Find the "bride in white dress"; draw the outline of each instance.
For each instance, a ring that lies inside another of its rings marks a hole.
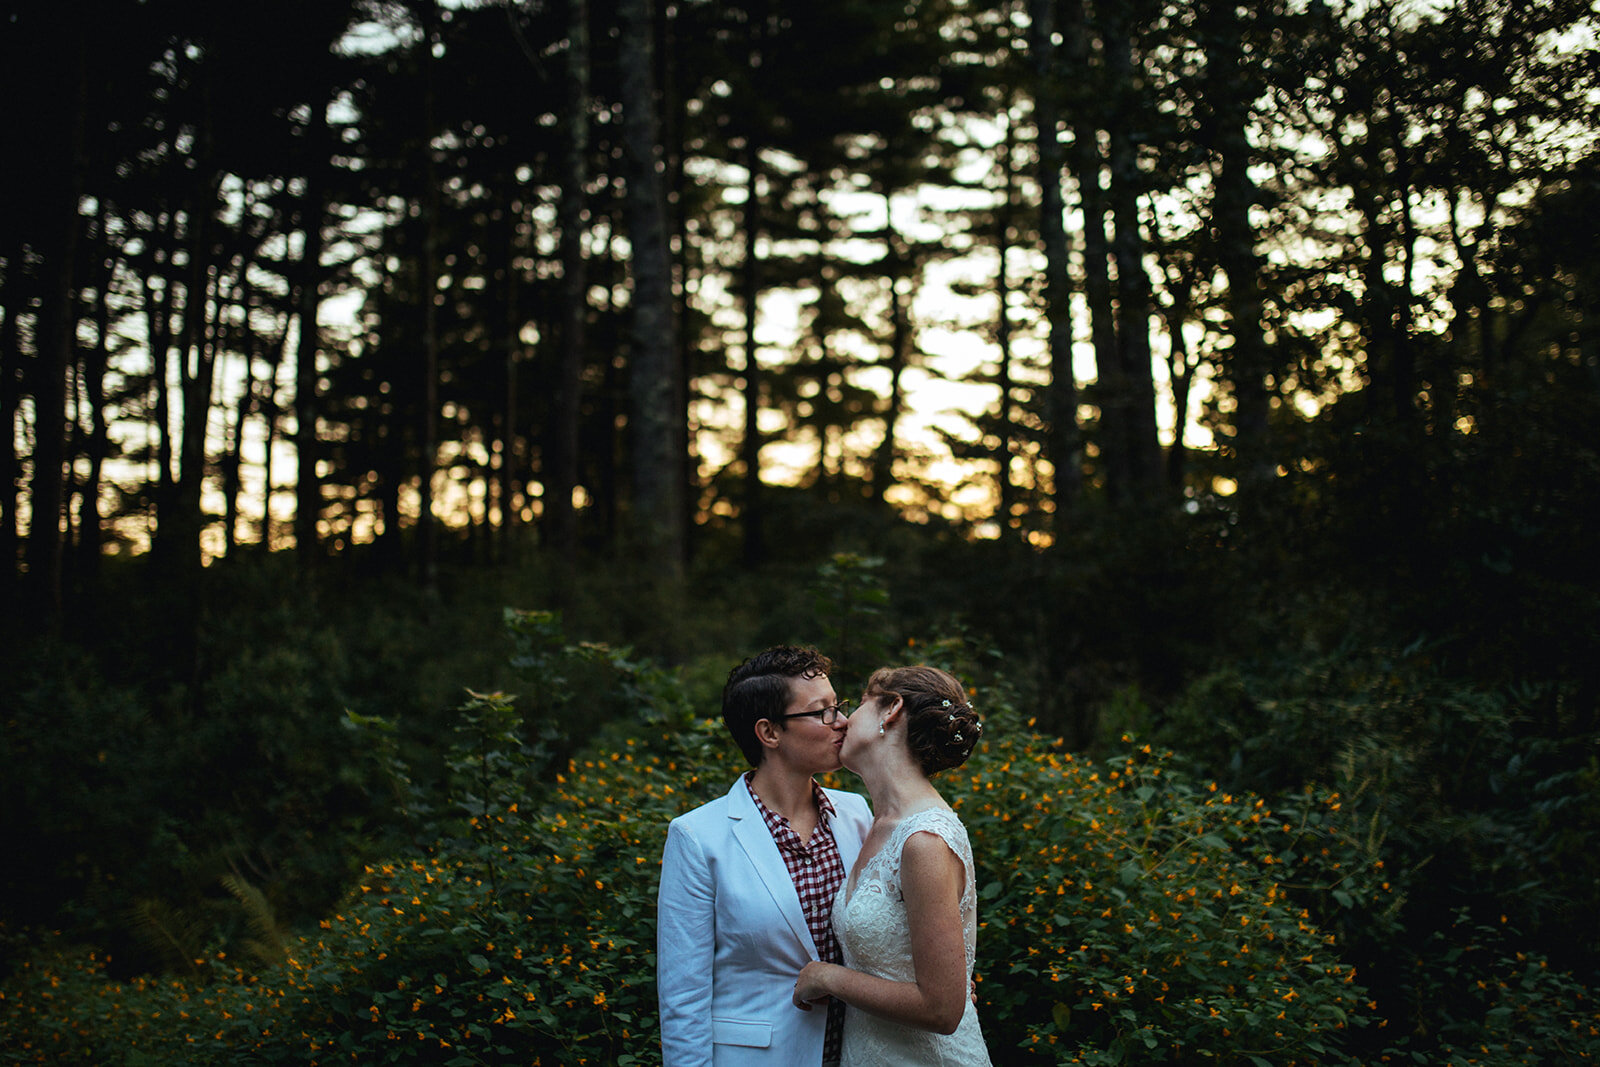
[[[963,825],[929,780],[936,772],[963,764],[983,730],[958,679],[934,667],[881,668],[869,680],[861,705],[850,717],[841,755],[844,765],[864,779],[876,817],[859,855],[834,902],[833,924],[843,950],[844,966],[813,961],[799,974],[793,1000],[804,1010],[832,995],[847,1004],[841,1067],[986,1067],[990,1062],[969,990],[973,971],[976,928],[975,881],[970,843]]]

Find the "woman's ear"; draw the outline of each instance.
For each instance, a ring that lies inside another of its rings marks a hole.
[[[904,702],[902,697],[897,695],[886,695],[884,709],[880,718],[881,724],[886,728],[902,717],[904,712]]]

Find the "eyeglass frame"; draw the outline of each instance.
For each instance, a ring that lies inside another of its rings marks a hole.
[[[822,725],[831,726],[838,722],[840,718],[846,716],[853,702],[847,698],[827,707],[796,713],[786,713],[776,717],[780,721],[801,717],[817,717]]]

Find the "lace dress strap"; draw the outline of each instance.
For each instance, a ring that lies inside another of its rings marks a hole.
[[[918,832],[930,832],[941,838],[963,863],[965,871],[965,885],[960,904],[961,911],[966,914],[973,903],[974,885],[974,869],[970,843],[965,828],[953,811],[942,808],[929,808],[909,814],[900,821],[881,853],[889,868],[889,882],[897,888],[900,884],[901,865],[904,846],[911,835]]]

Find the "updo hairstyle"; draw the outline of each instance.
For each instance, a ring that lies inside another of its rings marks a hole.
[[[866,686],[866,696],[890,695],[902,698],[906,719],[908,748],[925,775],[960,766],[969,758],[982,732],[982,725],[961,683],[945,671],[924,665],[882,669],[874,672]]]

